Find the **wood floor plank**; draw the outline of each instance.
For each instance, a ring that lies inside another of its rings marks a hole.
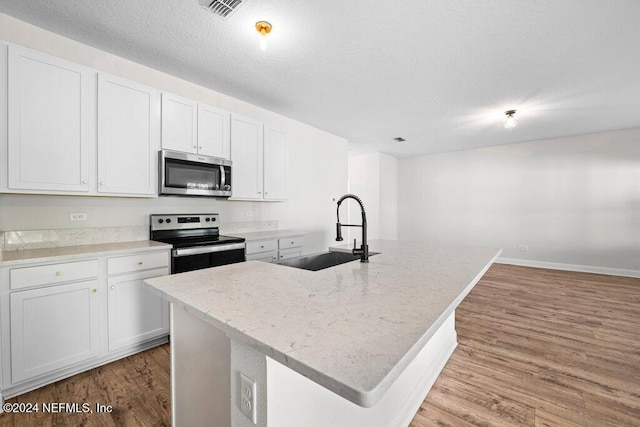
[[[640,427],[640,279],[494,264],[456,310],[456,326],[459,344],[411,423],[411,427],[443,426],[628,427]],[[163,345],[16,397],[8,402],[87,402],[113,405],[113,412],[105,414],[0,414],[0,427],[59,426],[170,426],[170,345]]]

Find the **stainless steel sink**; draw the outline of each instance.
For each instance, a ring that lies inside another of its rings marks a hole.
[[[313,271],[316,271],[353,261],[360,261],[360,255],[353,255],[352,253],[340,252],[325,252],[312,255],[278,261],[277,264],[297,268]],[[370,251],[369,256],[377,255],[378,253]]]

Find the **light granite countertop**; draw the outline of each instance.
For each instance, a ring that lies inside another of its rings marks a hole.
[[[495,248],[439,245],[413,242],[375,240],[370,243],[370,250],[381,253],[371,257],[369,263],[351,262],[315,272],[274,264],[253,261],[146,280],[146,285],[163,297],[224,332],[232,339],[242,342],[343,397],[363,407],[370,407],[379,400],[473,287],[502,251]]]
[[[255,241],[297,236],[301,236],[306,233],[298,231],[292,230],[267,230],[265,231],[248,232],[240,233],[220,233],[231,236],[243,238],[247,241]]]
[[[69,246],[37,249],[6,251],[2,252],[0,259],[0,267],[26,264],[36,262],[63,262],[87,257],[107,255],[114,255],[163,249],[170,249],[172,246],[168,244],[146,240],[135,241]]]

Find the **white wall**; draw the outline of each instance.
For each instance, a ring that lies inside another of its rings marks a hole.
[[[399,160],[399,238],[409,240],[424,240],[503,247],[504,258],[640,271],[640,128],[441,154]],[[528,245],[528,251],[518,251],[518,244]]]
[[[333,239],[335,223],[335,204],[331,200],[344,194],[347,188],[347,140],[296,121],[214,91],[49,32],[0,13],[0,40],[11,42],[132,80],[266,122],[283,129],[287,132],[290,162],[289,173],[288,202],[244,202],[189,198],[134,199],[62,196],[0,195],[0,230],[48,229],[129,225],[147,225],[149,213],[219,212],[222,222],[277,220],[282,228],[293,228],[306,231],[305,252],[324,250]],[[68,212],[88,212],[88,221],[71,223],[68,219]],[[246,211],[253,211],[254,217],[247,217]]]
[[[372,153],[368,154],[349,156],[349,192],[354,194],[361,198],[366,208],[368,227],[368,238],[373,239],[397,239],[397,159],[382,153]],[[349,222],[361,224],[360,210],[355,202],[349,200]],[[350,242],[355,238],[360,239],[361,233],[359,229],[349,229]]]

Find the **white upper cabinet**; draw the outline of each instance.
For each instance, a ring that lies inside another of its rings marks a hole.
[[[263,146],[264,142],[263,125],[261,122],[232,113],[231,122],[231,149],[232,171],[232,196],[236,198],[251,199],[262,199],[263,185]]]
[[[162,148],[177,151],[211,156],[228,159],[230,158],[230,132],[229,113],[225,111],[181,97],[162,92]]]
[[[191,153],[197,153],[197,116],[198,106],[196,102],[179,96],[162,92],[162,148],[172,150]]]
[[[102,193],[116,193],[147,195],[155,195],[157,190],[157,153],[160,148],[160,94],[158,90],[113,76],[100,73],[98,79],[98,183],[97,192]]]
[[[212,156],[226,159],[230,159],[230,113],[204,104],[198,104],[198,154]]]
[[[286,135],[283,131],[273,128],[255,120],[232,114],[231,123],[231,138],[232,182],[232,197],[239,199],[262,200],[285,200],[287,196],[287,169],[288,155]]]
[[[284,132],[266,125],[264,127],[264,199],[271,200],[284,200],[287,196],[287,174],[288,154],[286,136]]]
[[[95,128],[91,113],[95,110],[95,72],[85,67],[14,45],[8,45],[8,185],[9,189],[85,192],[90,191],[90,150],[92,146]]]

